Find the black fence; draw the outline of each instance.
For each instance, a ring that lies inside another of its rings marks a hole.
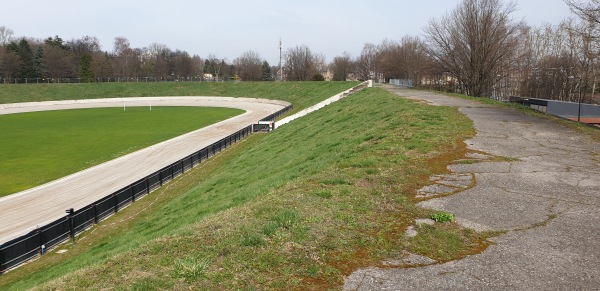
[[[99,222],[139,199],[212,156],[238,141],[254,132],[252,124],[166,167],[151,174],[146,177],[95,202],[53,222],[39,228],[27,234],[0,245],[0,274],[21,264],[39,255],[43,255],[46,251],[86,230],[93,225]],[[290,110],[291,105],[261,120],[262,121],[271,121]]]

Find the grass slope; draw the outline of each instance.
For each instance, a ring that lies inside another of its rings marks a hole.
[[[444,171],[447,162],[463,156],[465,149],[462,140],[473,135],[472,123],[455,109],[427,106],[399,98],[378,87],[362,91],[267,134],[251,136],[143,199],[79,237],[77,243],[63,246],[69,252],[62,254],[53,253],[0,277],[0,289],[15,290],[41,285],[39,289],[115,289],[119,290],[174,289],[228,290],[235,289],[320,289],[338,288],[344,277],[357,267],[380,264],[381,259],[398,256],[402,250],[417,252],[443,261],[461,257],[486,247],[482,238],[451,223],[438,224],[423,231],[415,238],[404,237],[404,227],[418,217],[428,217],[431,213],[415,206],[413,200],[414,189],[422,187],[431,173]]]
[[[153,107],[151,112],[147,107],[131,107],[124,111],[122,108],[103,108],[53,111],[0,115],[0,128],[2,142],[0,148],[0,197],[27,189],[54,180],[134,151],[229,118],[242,113],[242,110],[226,108],[176,107]]]

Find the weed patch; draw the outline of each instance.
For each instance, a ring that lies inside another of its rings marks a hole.
[[[430,216],[430,218],[436,222],[450,222],[454,221],[454,215],[443,211],[438,211]]]

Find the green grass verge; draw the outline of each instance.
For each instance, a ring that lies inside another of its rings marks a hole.
[[[0,148],[0,197],[31,188],[76,172],[157,143],[229,118],[242,113],[240,109],[188,107],[153,107],[151,111],[146,107],[129,107],[125,111],[121,108],[104,108],[50,111],[0,115],[0,129],[2,141]]]
[[[430,217],[431,212],[416,207],[412,199],[415,190],[424,185],[432,173],[443,172],[449,162],[463,156],[466,149],[462,140],[473,136],[472,122],[453,108],[427,106],[403,99],[379,88],[364,90],[267,134],[251,136],[183,175],[80,236],[76,243],[63,246],[68,252],[59,255],[55,252],[0,277],[0,289],[17,290],[38,286],[41,290],[66,289],[168,289],[181,290],[326,289],[339,288],[344,276],[359,267],[380,264],[381,259],[394,257],[406,249],[441,260],[455,259],[480,250],[484,244],[480,235],[461,230],[453,223],[443,223],[424,234],[431,238],[433,247],[421,246],[413,239],[404,236],[404,229],[416,218]],[[448,247],[443,240],[453,242]]]

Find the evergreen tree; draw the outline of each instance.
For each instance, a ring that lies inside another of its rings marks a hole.
[[[320,73],[317,73],[313,75],[312,80],[313,81],[325,81],[325,80],[324,76]]]
[[[80,62],[80,77],[82,82],[84,82],[88,83],[93,81],[94,79],[94,74],[92,70],[92,58],[89,54],[85,54],[81,57]]]
[[[23,38],[19,43],[19,55],[22,61],[22,66],[21,73],[23,78],[36,78],[34,64],[34,55],[29,44],[26,39]]]
[[[204,69],[204,73],[210,74],[214,74],[215,72],[213,63],[207,59],[205,60]]]
[[[36,78],[34,66],[34,56],[32,51],[27,40],[23,38],[19,42],[18,44],[14,42],[9,43],[6,47],[8,51],[12,51],[17,54],[20,60],[21,64],[19,75],[15,77],[24,78]]]
[[[42,77],[44,73],[43,61],[44,55],[43,48],[39,46],[34,57],[34,72],[36,77]]]
[[[273,77],[271,67],[267,61],[264,61],[262,65],[261,74],[261,80],[264,81],[273,81]]]
[[[69,48],[64,42],[61,38],[56,35],[54,38],[54,40],[52,37],[48,37],[45,41],[46,44],[60,48],[64,50],[69,50]]]

